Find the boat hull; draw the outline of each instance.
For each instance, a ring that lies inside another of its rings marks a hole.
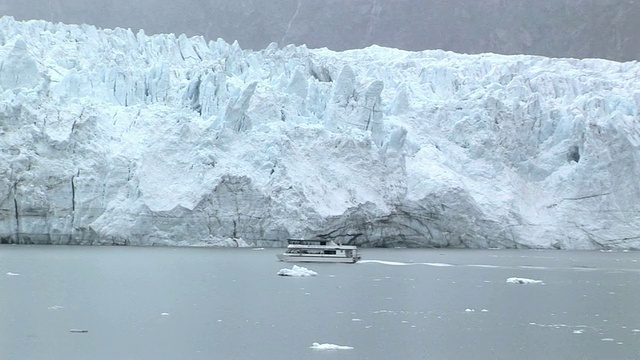
[[[288,254],[277,254],[277,258],[281,261],[288,262],[294,262],[321,263],[354,263],[358,261],[360,257],[345,257],[325,255],[316,255],[312,256],[310,255]]]

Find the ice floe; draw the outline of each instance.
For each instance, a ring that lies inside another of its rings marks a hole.
[[[278,271],[277,275],[282,276],[299,277],[303,277],[316,276],[317,274],[315,271],[307,269],[307,268],[295,265],[293,265],[292,269],[290,269],[284,268]]]
[[[443,263],[417,263],[397,262],[393,261],[377,260],[361,260],[360,263],[374,263],[386,265],[397,266],[423,265],[427,266],[438,267],[450,267],[455,265]]]
[[[540,280],[537,280],[525,278],[511,277],[506,280],[507,283],[516,284],[544,284],[544,282]]]
[[[353,347],[326,343],[322,344],[321,344],[317,342],[313,342],[311,346],[309,347],[315,350],[348,350],[353,349]]]

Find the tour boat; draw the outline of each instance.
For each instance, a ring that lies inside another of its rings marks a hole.
[[[360,260],[357,247],[352,245],[341,245],[331,240],[321,239],[308,240],[294,239],[288,239],[288,246],[285,252],[281,254],[277,254],[278,259],[285,262],[315,262],[338,263],[354,263]]]

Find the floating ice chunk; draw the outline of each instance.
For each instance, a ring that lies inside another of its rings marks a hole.
[[[470,267],[488,268],[500,268],[500,266],[493,265],[477,264],[467,265]]]
[[[450,267],[455,265],[444,263],[421,263],[428,266],[439,267]]]
[[[423,265],[435,267],[450,267],[455,265],[444,263],[414,263],[396,262],[392,261],[376,260],[361,260],[360,263],[376,263],[385,265],[398,266],[420,265]]]
[[[163,316],[168,316],[171,314],[164,312],[159,315]]]
[[[49,310],[58,310],[64,308],[61,306],[56,305],[48,307]]]
[[[282,269],[278,271],[277,275],[282,276],[301,277],[316,276],[317,274],[316,272],[308,269],[304,267],[293,265],[292,269]]]
[[[21,274],[16,273],[8,272],[5,274],[8,276],[18,276]]]
[[[385,265],[391,265],[396,266],[407,265],[407,263],[395,262],[391,261],[373,260],[361,260],[360,263],[377,263]]]
[[[464,310],[466,311],[464,312],[475,312],[475,310],[470,308],[468,308]]]
[[[573,334],[582,334],[584,333],[584,329],[581,329],[577,330],[573,330]]]
[[[517,284],[544,284],[544,282],[540,280],[536,280],[524,278],[511,277],[513,278],[509,278],[505,281],[508,283]]]
[[[348,350],[353,349],[353,347],[340,345],[325,343],[326,344],[321,344],[317,342],[314,342],[310,347],[311,349],[318,350]]]

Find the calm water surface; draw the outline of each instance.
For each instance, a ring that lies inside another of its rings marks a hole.
[[[640,252],[572,252],[568,251],[363,249],[361,264],[300,264],[318,273],[318,277],[294,278],[276,276],[277,271],[293,265],[276,261],[275,254],[281,250],[177,248],[0,246],[0,359],[438,359],[640,359]],[[313,342],[351,346],[350,350],[321,351],[309,348]],[[517,285],[505,283],[510,276],[541,280],[544,284]],[[69,332],[74,328],[86,333]]]

